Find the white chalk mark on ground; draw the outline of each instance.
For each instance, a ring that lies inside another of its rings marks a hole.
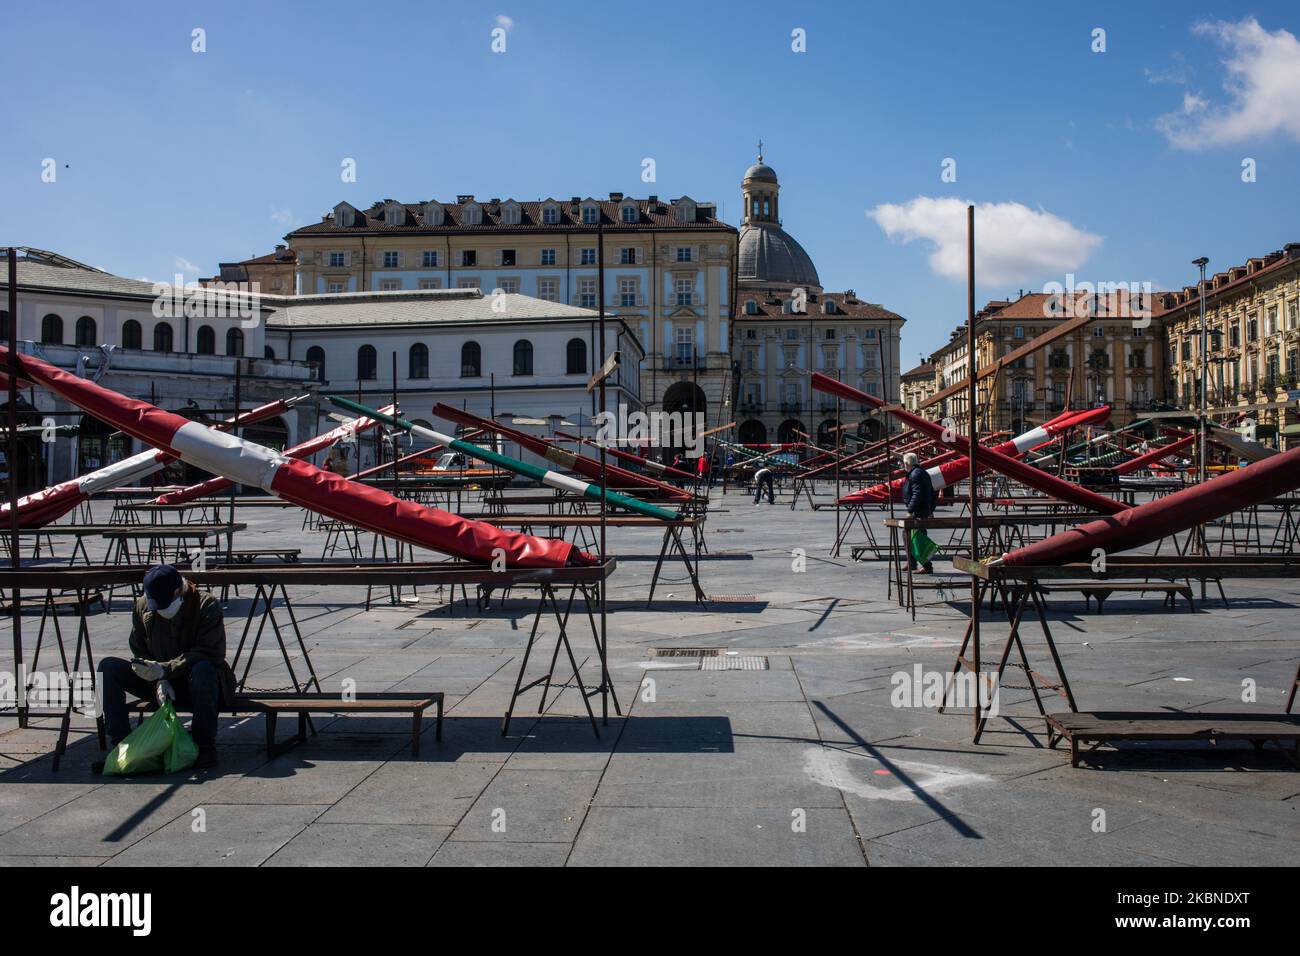
[[[804,752],[803,771],[814,782],[865,798],[898,801],[918,800],[917,789],[931,795],[959,787],[989,783],[993,778],[973,772],[954,770],[940,765],[907,761],[893,761],[888,765],[871,756],[812,746]],[[890,766],[906,775],[906,783]]]

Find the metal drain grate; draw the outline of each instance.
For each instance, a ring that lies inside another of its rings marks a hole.
[[[684,657],[707,658],[716,657],[719,653],[719,648],[653,648],[654,657]]]
[[[768,658],[764,656],[725,656],[701,660],[701,670],[734,671],[764,671],[769,669]]]
[[[734,595],[722,594],[720,595],[709,595],[707,599],[711,602],[724,603],[756,603],[759,598],[755,595]]]

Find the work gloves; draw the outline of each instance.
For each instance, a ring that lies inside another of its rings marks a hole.
[[[156,661],[141,660],[137,659],[132,661],[132,667],[136,675],[145,680],[150,681],[160,681],[165,675],[165,670],[162,664]]]

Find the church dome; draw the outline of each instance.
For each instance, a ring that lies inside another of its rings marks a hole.
[[[761,157],[760,161],[748,168],[745,174],[745,179],[777,183],[777,177],[773,168],[761,162]]]
[[[745,225],[739,234],[738,280],[759,285],[773,284],[786,284],[796,287],[820,289],[820,281],[811,258],[797,241],[775,223],[753,222]]]

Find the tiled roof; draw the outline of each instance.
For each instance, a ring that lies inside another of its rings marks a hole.
[[[829,319],[858,320],[864,319],[905,321],[903,317],[877,304],[865,302],[845,292],[834,293],[808,294],[806,302],[807,313],[788,313],[782,311],[782,300],[772,297],[762,297],[755,295],[746,295],[743,289],[738,292],[737,321],[781,320],[788,321],[812,317],[821,320]],[[835,302],[836,312],[829,314],[823,313],[823,303],[826,299]],[[753,315],[745,311],[745,303],[752,299],[757,303],[758,313]]]
[[[933,378],[935,367],[932,362],[926,362],[906,372],[902,373],[901,378],[905,379],[914,378]]]
[[[1064,321],[1063,309],[1058,306],[1055,313],[1048,308],[1051,300],[1057,297],[1044,293],[1028,293],[1014,301],[996,300],[989,302],[977,316],[977,322],[1022,320],[1027,321]],[[1131,307],[1128,301],[1129,293],[1109,293],[1099,298],[1106,308],[1098,310],[1097,318],[1103,320],[1109,317],[1125,317]],[[1153,317],[1159,317],[1165,310],[1162,303],[1163,292],[1154,292],[1143,296],[1143,305],[1150,308]],[[1074,296],[1076,307],[1073,315],[1084,315],[1084,302],[1091,297],[1088,293],[1076,292]]]
[[[25,290],[89,296],[101,296],[151,301],[158,297],[154,286],[161,285],[170,291],[172,283],[156,283],[146,280],[130,279],[87,267],[76,267],[53,265],[43,262],[19,259],[17,264],[19,289]],[[231,295],[215,290],[187,288],[180,293],[185,299],[201,294],[208,301]],[[7,271],[0,267],[0,288],[7,288]]]
[[[1270,274],[1300,262],[1300,243],[1287,243],[1283,250],[1272,252],[1265,256],[1252,258],[1248,263],[1208,277],[1206,281],[1206,299],[1208,303],[1222,296],[1230,295]],[[1182,289],[1159,294],[1168,301],[1167,313],[1192,307],[1199,310],[1200,291],[1198,285],[1191,285]]]
[[[263,296],[263,302],[276,310],[268,319],[268,328],[379,326],[410,324],[513,322],[524,320],[592,320],[598,317],[597,311],[546,301],[518,294],[500,294],[505,307],[494,306],[494,297],[475,289],[344,293],[302,296]]]
[[[552,200],[559,209],[558,223],[544,223],[542,210],[551,200],[518,202],[521,212],[520,223],[507,225],[501,221],[501,208],[510,201],[473,201],[482,211],[482,222],[476,225],[464,223],[464,210],[472,202],[441,203],[444,214],[443,225],[426,225],[424,221],[424,203],[400,204],[405,211],[405,225],[389,226],[384,217],[385,203],[357,210],[356,226],[337,226],[332,218],[294,230],[288,237],[379,233],[392,234],[450,233],[494,231],[517,232],[573,231],[591,231],[595,225],[581,222],[581,206],[589,202],[596,203],[603,226],[610,232],[671,229],[736,232],[735,228],[717,219],[710,211],[717,208],[707,203],[696,203],[696,219],[686,222],[678,221],[671,202],[629,199],[604,200],[582,199],[576,207],[570,199]],[[638,208],[638,223],[632,224],[622,222],[620,209],[629,201]]]

